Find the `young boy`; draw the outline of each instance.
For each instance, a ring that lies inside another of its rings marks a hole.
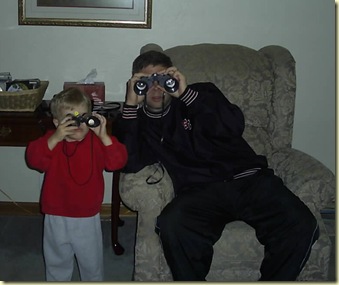
[[[46,281],[70,281],[72,277],[74,257],[76,257],[82,281],[103,281],[103,252],[100,210],[104,194],[103,170],[113,171],[124,167],[127,161],[127,152],[125,146],[118,141],[116,137],[107,135],[105,117],[98,114],[91,114],[91,102],[89,98],[76,88],[71,88],[61,92],[53,97],[50,106],[56,130],[50,131],[40,138],[29,143],[26,152],[26,157],[29,167],[45,173],[41,199],[41,209],[45,216],[44,223],[43,250],[46,268]],[[94,116],[91,122],[96,121],[101,124],[95,127],[77,118],[85,118],[89,115]]]

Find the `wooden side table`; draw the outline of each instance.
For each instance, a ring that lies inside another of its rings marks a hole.
[[[27,146],[28,142],[36,139],[44,134],[48,130],[55,128],[53,124],[51,115],[47,110],[48,103],[44,100],[35,112],[0,112],[0,146],[20,146],[24,147]],[[119,216],[121,199],[119,193],[119,180],[120,174],[118,170],[113,173],[111,209],[111,221],[112,235],[111,237],[113,249],[116,255],[120,255],[124,253],[124,249],[120,244],[118,240],[118,227],[123,225],[124,223]],[[107,113],[107,133],[112,134],[116,117],[120,110],[115,110],[115,111]]]

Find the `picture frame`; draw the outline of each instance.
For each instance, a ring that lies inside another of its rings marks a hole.
[[[55,26],[68,26],[91,27],[133,28],[147,29],[151,29],[152,13],[152,0],[52,0],[18,0],[18,21],[19,25],[32,25]]]

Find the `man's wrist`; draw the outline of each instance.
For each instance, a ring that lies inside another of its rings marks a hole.
[[[128,105],[126,102],[123,107],[122,114],[122,118],[125,119],[133,119],[137,118],[137,115],[138,105]]]
[[[188,107],[197,97],[198,95],[198,92],[192,89],[188,86],[187,86],[184,92],[180,95],[179,100],[183,101]]]

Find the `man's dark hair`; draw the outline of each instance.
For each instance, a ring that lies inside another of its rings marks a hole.
[[[132,74],[134,74],[140,72],[141,70],[149,65],[154,65],[152,66],[160,65],[166,68],[173,66],[171,59],[166,55],[164,53],[152,50],[141,54],[134,60],[132,68]]]

